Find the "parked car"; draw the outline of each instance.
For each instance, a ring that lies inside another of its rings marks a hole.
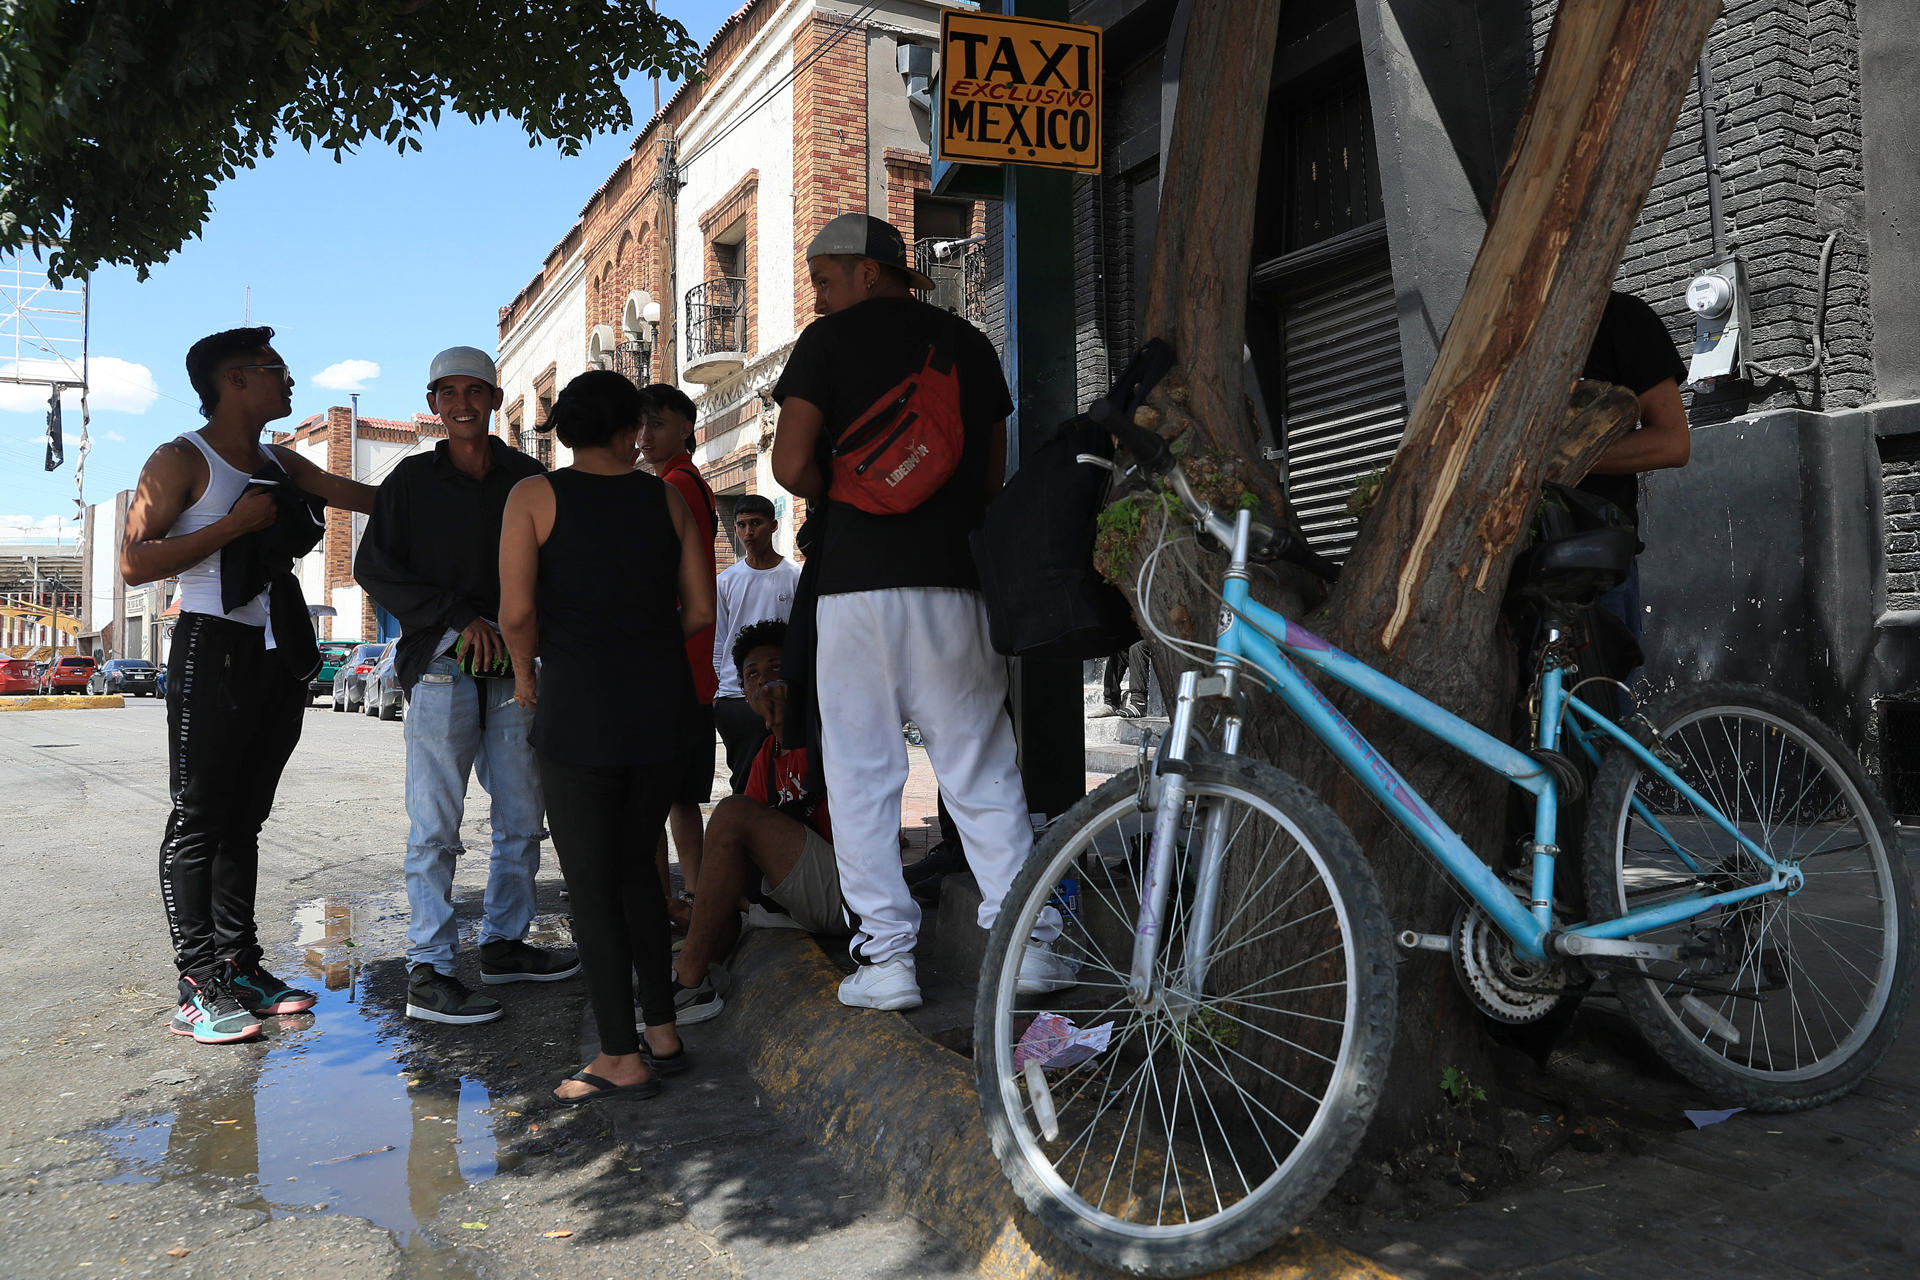
[[[157,670],[156,688],[158,697],[162,700],[166,699],[168,683],[167,668],[163,663]]]
[[[372,671],[365,678],[365,701],[368,713],[382,720],[398,720],[405,709],[405,700],[395,666],[397,645],[389,644]]]
[[[155,696],[158,692],[158,670],[153,663],[144,659],[110,659],[93,671],[87,685],[88,692],[97,694],[130,693],[136,696]]]
[[[18,658],[0,658],[0,695],[19,694],[37,694],[39,687],[39,665],[30,659]]]
[[[50,663],[42,677],[41,690],[43,694],[65,693],[70,694],[84,694],[97,665],[94,657],[73,655],[59,658]]]
[[[378,661],[381,653],[388,646],[382,643],[362,643],[355,646],[337,667],[331,691],[332,709],[336,712],[349,712],[361,710],[364,702],[364,680]]]
[[[361,643],[349,640],[322,640],[317,643],[321,659],[321,666],[309,682],[309,697],[330,696],[339,667]]]

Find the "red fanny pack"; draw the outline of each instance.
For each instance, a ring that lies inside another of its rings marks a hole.
[[[914,509],[947,483],[958,468],[965,443],[956,363],[950,356],[943,361],[937,343],[930,343],[921,368],[888,391],[842,433],[832,448],[830,498],[874,514],[900,514]]]

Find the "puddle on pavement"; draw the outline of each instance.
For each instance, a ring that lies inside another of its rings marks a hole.
[[[358,951],[388,956],[404,945],[405,897],[319,899],[295,913],[302,972],[281,971],[284,979],[320,993],[315,1013],[268,1020],[268,1049],[250,1089],[213,1097],[183,1099],[174,1111],[94,1131],[124,1168],[110,1183],[148,1183],[190,1177],[213,1178],[236,1189],[232,1204],[280,1218],[325,1213],[361,1217],[393,1233],[405,1256],[407,1274],[422,1280],[463,1280],[476,1274],[460,1249],[434,1245],[420,1228],[435,1218],[446,1198],[518,1165],[520,1157],[501,1150],[490,1092],[472,1077],[434,1078],[400,1068],[404,1030],[382,1022],[360,1004]],[[569,940],[563,919],[538,921],[535,931],[548,946]],[[376,947],[360,929],[381,936]]]

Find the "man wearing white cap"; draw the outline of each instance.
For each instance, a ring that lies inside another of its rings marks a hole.
[[[933,283],[909,265],[901,232],[881,219],[849,212],[830,220],[806,250],[818,319],[798,339],[772,394],[781,407],[771,459],[776,480],[809,500],[826,527],[808,563],[818,600],[814,683],[825,784],[834,804],[835,847],[843,896],[860,925],[849,950],[862,965],[838,990],[842,1004],[881,1009],[911,1008],[921,1002],[913,956],[921,914],[905,884],[896,841],[908,764],[899,725],[910,718],[918,727],[983,897],[976,922],[991,928],[1007,888],[1031,851],[1031,832],[1009,716],[1005,663],[992,649],[968,539],[1004,476],[1009,391],[991,342],[965,321],[912,296]],[[917,418],[959,422],[959,446],[949,434],[940,441],[941,481],[906,508],[877,513],[844,463],[854,456],[887,484],[934,466],[933,447],[874,465]],[[1018,985],[1023,992],[1052,991],[1075,984],[1071,966],[1047,946],[1059,933],[1058,917],[1048,908],[1023,958]],[[917,385],[950,386],[939,403],[915,401]]]
[[[517,481],[544,472],[540,463],[489,433],[490,419],[503,400],[493,359],[473,347],[452,347],[433,358],[426,398],[448,433],[432,452],[405,458],[382,485],[355,563],[356,579],[402,626],[394,663],[401,686],[410,691],[406,717],[406,803],[411,826],[404,870],[409,901],[407,1017],[449,1024],[485,1023],[502,1015],[500,1002],[464,986],[455,975],[455,928],[451,889],[469,772],[475,772],[491,800],[492,849],[480,932],[481,976],[485,984],[562,980],[579,972],[577,955],[536,949],[524,941],[533,916],[542,804],[529,737],[531,711],[514,703],[511,666],[497,624],[500,594],[498,556],[503,510]]]

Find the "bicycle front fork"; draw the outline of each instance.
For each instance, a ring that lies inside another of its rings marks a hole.
[[[1223,757],[1238,753],[1243,723],[1232,701],[1240,664],[1224,649],[1213,671],[1205,679],[1194,669],[1180,674],[1172,719],[1155,767],[1162,780],[1146,877],[1142,889],[1127,988],[1129,999],[1138,1006],[1149,1007],[1164,994],[1156,989],[1155,965],[1167,931],[1170,901],[1178,876],[1178,837],[1187,806],[1190,751],[1195,737],[1194,714],[1203,696],[1225,698],[1228,708],[1221,743]],[[1188,858],[1195,872],[1191,910],[1186,923],[1184,965],[1174,985],[1187,992],[1201,991],[1208,973],[1224,870],[1224,853],[1231,818],[1229,802],[1219,798],[1207,806],[1199,836],[1198,858]],[[1245,576],[1249,513],[1241,511],[1228,577]]]

